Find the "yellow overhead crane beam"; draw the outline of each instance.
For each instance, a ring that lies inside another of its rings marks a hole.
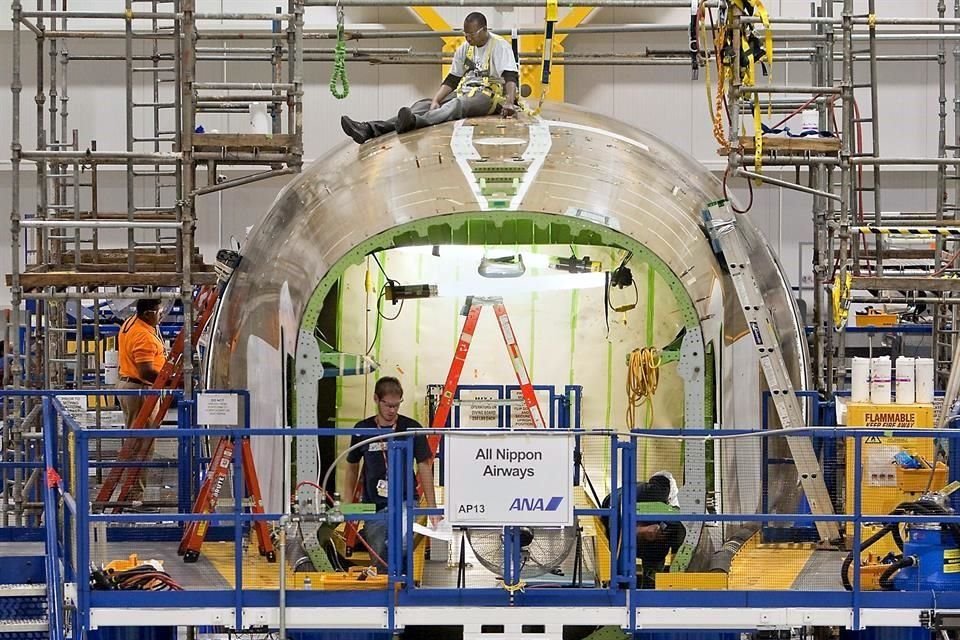
[[[427,6],[418,6],[411,8],[423,23],[435,31],[441,32],[454,30],[435,8]],[[526,85],[530,87],[530,100],[536,100],[540,96],[541,86],[540,64],[527,64],[520,67],[520,78],[521,86]],[[546,96],[548,100],[563,102],[565,98],[564,85],[565,69],[563,65],[554,65],[551,70],[549,86]],[[569,10],[557,23],[558,29],[570,29],[579,26],[591,15],[595,8],[591,7],[576,7]],[[544,35],[522,35],[520,39],[519,51],[524,52],[535,52],[542,55],[544,45]],[[442,53],[452,55],[464,38],[459,37],[442,37],[444,43]],[[562,54],[564,41],[567,34],[556,34],[553,39],[554,55]],[[442,65],[441,78],[445,77],[449,71],[449,65]]]

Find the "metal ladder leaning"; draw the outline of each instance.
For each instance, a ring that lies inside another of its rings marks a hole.
[[[760,363],[772,397],[782,428],[797,428],[805,425],[802,409],[785,364],[778,337],[773,329],[772,320],[758,285],[744,245],[737,229],[735,216],[724,199],[706,204],[703,216],[707,232],[716,254],[727,267],[759,355]],[[788,436],[786,439],[812,514],[817,515],[834,515],[833,506],[811,441],[808,437]],[[821,539],[828,542],[840,539],[840,532],[836,522],[817,521],[816,526]]]

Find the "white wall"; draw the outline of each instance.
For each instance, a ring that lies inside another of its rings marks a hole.
[[[657,67],[571,66],[566,69],[566,100],[655,132],[715,170],[723,166],[711,134],[703,78],[692,82],[688,67]],[[337,121],[343,112],[362,119],[391,115],[397,107],[433,92],[441,76],[433,66],[348,64],[352,92],[345,101],[334,100],[327,87],[332,66],[326,63],[307,63],[305,75],[305,156],[314,159],[345,139]],[[937,66],[927,62],[880,63],[882,155],[913,156],[936,154],[937,112]],[[78,62],[70,65],[70,125],[80,130],[81,147],[96,138],[100,149],[122,149],[125,111],[122,63],[112,62]],[[279,179],[223,193],[204,197],[200,202],[199,243],[208,259],[232,235],[239,236],[264,213],[285,180]],[[764,187],[757,190],[751,217],[778,251],[791,279],[798,273],[798,242],[811,239],[810,196]],[[935,172],[895,169],[884,173],[884,210],[932,210],[935,203]],[[684,48],[686,34],[575,35],[566,41],[571,52],[634,52],[649,48]],[[25,149],[33,148],[35,139],[34,69],[35,39],[26,31],[23,40],[23,82],[21,136]],[[348,9],[347,25],[413,29],[419,23],[407,9]],[[591,18],[595,24],[657,21],[676,24],[686,21],[684,10],[600,9]],[[201,80],[247,81],[264,77],[266,65],[255,63],[230,63],[225,71],[221,63],[205,62],[200,67]],[[125,211],[122,168],[102,170],[101,208]],[[536,26],[540,10],[524,9],[490,16],[490,23],[500,26]],[[809,67],[805,63],[779,64],[775,66],[773,82],[809,83]],[[439,39],[396,40],[362,41],[360,46],[409,47],[419,51],[439,51]],[[936,1],[899,3],[883,15],[936,16]],[[70,41],[72,53],[122,52],[122,41]],[[936,53],[936,43],[882,43],[881,54]],[[804,15],[810,10],[807,0],[767,1],[771,15]],[[7,96],[0,100],[0,148],[9,149],[11,100]],[[9,160],[0,158],[0,211],[9,211],[10,193]],[[245,115],[226,118],[205,117],[206,129],[238,130],[247,123]],[[332,8],[314,8],[307,10],[307,26],[331,27],[335,16]],[[9,226],[0,224],[0,273],[10,272]],[[273,2],[230,0],[228,11],[272,11]],[[101,11],[120,10],[121,1],[75,1],[70,7]],[[25,178],[20,210],[29,212],[36,205],[33,175]],[[0,19],[0,57],[6,60],[11,47],[10,21]],[[11,64],[0,65],[0,85],[10,85]],[[221,0],[199,0],[200,12],[219,9]],[[444,13],[451,24],[458,24],[467,9]],[[0,308],[9,304],[9,289],[0,285]],[[948,93],[952,96],[953,62],[948,54]],[[861,109],[869,110],[868,94],[860,90]],[[89,28],[118,28],[120,23],[82,25]],[[767,170],[773,175],[790,179],[793,171]],[[307,40],[309,47],[327,47],[329,42]],[[857,72],[863,78],[867,67],[858,63]],[[858,11],[865,13],[865,2],[858,1]],[[741,181],[733,191],[743,193]],[[232,46],[251,46],[236,41]],[[949,135],[953,135],[951,113]]]

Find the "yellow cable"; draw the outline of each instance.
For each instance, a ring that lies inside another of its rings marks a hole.
[[[634,429],[636,409],[645,404],[647,424],[652,424],[654,415],[653,410],[652,398],[656,391],[659,381],[659,370],[662,359],[656,348],[652,347],[643,347],[632,351],[628,356],[626,385],[627,399],[626,423],[629,429]]]
[[[518,592],[524,592],[527,583],[525,581],[521,580],[514,584],[507,584],[505,580],[498,578],[497,581],[498,585],[509,593],[512,594]]]

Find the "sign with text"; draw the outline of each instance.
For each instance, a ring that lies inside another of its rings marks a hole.
[[[200,393],[197,397],[197,424],[212,426],[239,426],[239,395],[231,393]]]
[[[446,519],[454,526],[571,526],[573,522],[573,438],[553,430],[550,434],[470,434],[469,430],[456,430],[445,437],[445,456]]]

